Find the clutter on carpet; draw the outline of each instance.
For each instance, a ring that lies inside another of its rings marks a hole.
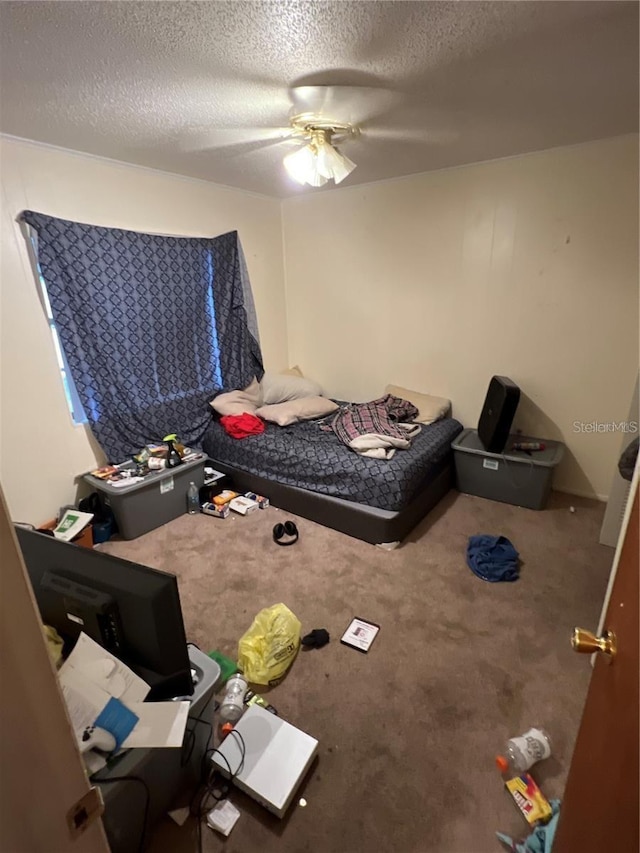
[[[513,798],[516,805],[524,818],[530,826],[535,826],[541,823],[546,823],[552,815],[552,809],[548,801],[533,778],[529,773],[525,773],[506,781],[505,786]]]
[[[329,631],[321,627],[320,629],[314,629],[303,637],[301,641],[302,645],[308,648],[320,648],[329,643],[330,639]]]
[[[230,676],[237,672],[238,668],[235,662],[218,650],[213,650],[208,653],[208,656],[218,664],[221,670],[220,685],[224,685]]]
[[[250,683],[273,686],[283,678],[297,654],[300,645],[301,623],[286,605],[279,603],[263,609],[256,616],[251,626],[239,641],[238,656],[238,666]]]
[[[372,644],[380,629],[380,625],[356,617],[351,622],[342,637],[340,642],[364,653],[368,652]]]
[[[518,841],[507,835],[499,832],[496,833],[499,840],[513,853],[551,853],[560,811],[560,800],[554,799],[550,801],[552,815],[548,823],[536,827],[525,839]]]
[[[279,523],[274,526],[272,535],[275,543],[281,546],[293,545],[299,539],[299,533],[296,524],[289,520],[288,520],[283,523]]]
[[[469,538],[467,549],[467,564],[477,577],[489,582],[512,582],[519,579],[519,554],[511,542],[504,536],[476,535]]]

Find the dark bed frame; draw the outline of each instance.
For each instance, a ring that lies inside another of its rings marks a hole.
[[[267,496],[274,506],[311,520],[372,544],[398,544],[452,488],[454,481],[453,456],[449,453],[430,475],[428,480],[407,506],[397,512],[389,511],[291,486],[263,478],[211,458],[214,467],[231,478],[234,489],[241,492],[250,491]]]

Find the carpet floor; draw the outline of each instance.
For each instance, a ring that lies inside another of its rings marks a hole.
[[[187,638],[205,650],[218,649],[235,660],[238,640],[261,608],[282,601],[294,611],[306,632],[322,626],[330,631],[330,645],[299,654],[284,681],[267,693],[282,717],[319,739],[319,756],[284,821],[278,820],[237,790],[231,798],[242,814],[228,840],[203,827],[203,850],[230,853],[362,853],[371,849],[385,853],[481,853],[500,850],[496,829],[523,837],[528,830],[495,770],[494,757],[508,738],[537,723],[548,728],[554,756],[534,768],[534,775],[547,797],[561,797],[590,676],[589,658],[572,653],[569,640],[573,625],[596,628],[614,551],[597,543],[604,505],[554,492],[548,510],[537,512],[451,492],[395,551],[387,552],[306,520],[297,518],[301,539],[291,548],[279,548],[271,538],[273,524],[294,516],[271,508],[243,517],[232,514],[227,520],[186,515],[136,540],[107,542],[104,550],[178,575]],[[514,583],[488,584],[476,578],[464,563],[467,538],[477,532],[509,536],[522,557],[521,579]],[[194,819],[181,828],[165,818],[152,836],[151,853],[192,853],[197,847]],[[354,615],[378,623],[382,628],[368,655],[339,644],[339,638]]]

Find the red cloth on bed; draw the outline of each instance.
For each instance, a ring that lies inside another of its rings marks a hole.
[[[265,429],[264,421],[252,414],[248,413],[244,413],[240,415],[230,415],[221,417],[220,422],[227,434],[236,439],[240,439],[263,433]]]

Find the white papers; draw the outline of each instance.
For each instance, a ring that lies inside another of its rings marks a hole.
[[[64,541],[69,541],[76,537],[89,523],[93,518],[93,514],[81,512],[77,510],[66,510],[62,518],[54,529],[53,533],[55,537]]]
[[[190,706],[190,702],[186,701],[178,702],[169,701],[157,703],[128,703],[129,709],[139,717],[138,723],[122,744],[123,748],[136,747],[180,747],[183,741],[186,724]]]
[[[119,699],[128,706],[135,702],[142,702],[151,689],[148,684],[117,658],[85,634],[81,633],[73,650],[59,671],[62,684],[66,675],[71,669],[79,677],[99,688],[107,694]]]
[[[114,698],[125,706],[119,705],[121,717],[128,710],[138,718],[133,729],[122,733],[121,748],[140,747],[178,747],[182,745],[190,705],[188,701],[147,703],[143,702],[150,690],[149,685],[122,662],[85,634],[81,633],[73,650],[58,673],[61,686],[76,737],[80,743],[84,730],[95,723],[110,702],[115,705]]]
[[[109,701],[109,694],[87,681],[70,668],[64,674],[61,668],[59,675],[61,687],[76,738],[79,744],[81,742],[83,733],[87,727],[91,726]]]

